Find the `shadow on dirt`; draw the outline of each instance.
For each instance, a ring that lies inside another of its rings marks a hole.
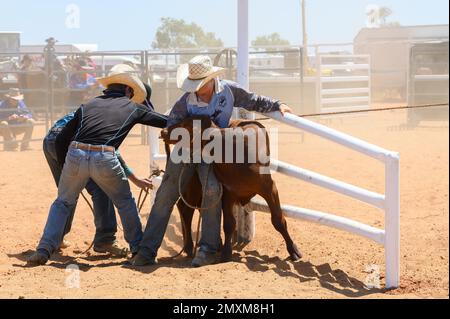
[[[60,251],[56,253],[54,253],[49,261],[44,267],[48,267],[48,266],[60,269],[66,269],[70,265],[76,264],[80,271],[86,272],[93,268],[102,268],[114,266],[119,266],[124,263],[124,259],[114,258],[107,254],[103,255],[94,255],[76,256],[78,257],[62,255]],[[24,264],[12,264],[13,267],[24,268],[33,268],[38,266],[31,266],[26,264],[27,258],[35,252],[32,250],[28,250],[23,252],[15,254],[6,254],[10,258],[14,258],[22,262]],[[107,260],[108,262],[97,264],[92,264],[88,262],[98,262],[103,260]]]
[[[373,294],[386,292],[386,289],[371,288],[356,278],[350,277],[347,273],[340,269],[333,269],[328,263],[320,265],[315,265],[307,261],[302,261],[292,262],[289,258],[285,259],[259,254],[256,250],[247,251],[241,250],[241,253],[235,252],[232,257],[232,262],[240,263],[245,265],[249,271],[256,272],[266,272],[271,271],[281,277],[292,277],[298,279],[300,283],[312,281],[317,281],[324,288],[347,297],[353,298],[367,296]],[[128,262],[123,259],[113,259],[108,255],[90,255],[78,257],[65,256],[58,252],[54,254],[49,262],[46,266],[54,267],[60,269],[66,269],[68,265],[76,264],[80,271],[86,272],[93,268],[104,268],[114,266],[120,266],[127,269],[145,274],[151,274],[161,268],[174,268],[178,269],[191,268],[191,261],[192,259],[183,255],[176,258],[167,257],[159,258],[156,265],[141,267],[132,267]],[[29,268],[26,264],[26,258],[34,252],[32,250],[16,254],[8,254],[8,257],[17,259],[24,264],[13,264],[14,267]],[[103,260],[107,262],[99,263]]]
[[[299,261],[293,262],[288,258],[283,260],[278,257],[270,257],[266,255],[261,255],[256,251],[244,251],[244,256],[237,254],[233,254],[233,262],[237,262],[245,264],[250,271],[259,272],[273,271],[281,277],[291,277],[299,279],[300,283],[316,280],[322,287],[344,296],[353,298],[365,296],[373,294],[386,292],[385,290],[376,288],[370,288],[364,283],[355,278],[351,277],[341,269],[333,269],[328,263],[320,265],[315,265],[307,261]]]

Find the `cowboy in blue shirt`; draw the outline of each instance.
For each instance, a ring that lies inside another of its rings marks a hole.
[[[138,254],[132,259],[131,264],[135,266],[143,266],[156,263],[156,256],[164,236],[172,210],[179,197],[180,192],[178,179],[183,169],[183,182],[185,187],[192,174],[197,173],[201,182],[204,196],[201,207],[209,207],[202,211],[202,226],[199,250],[192,262],[192,266],[198,267],[214,263],[216,253],[220,246],[221,205],[219,205],[220,187],[210,164],[203,163],[195,164],[175,164],[172,160],[168,159],[164,177],[156,195],[154,204],[152,208]],[[249,92],[233,82],[219,79],[218,77],[225,69],[212,66],[211,59],[207,56],[196,56],[189,63],[183,65],[178,69],[177,80],[178,87],[186,92],[175,104],[169,116],[167,127],[172,126],[189,117],[202,115],[209,116],[218,127],[223,128],[228,127],[234,108],[241,107],[247,110],[264,113],[278,111],[283,114],[292,111],[288,106],[272,99]]]
[[[23,96],[17,88],[11,88],[6,96],[5,94],[6,100],[0,102],[0,134],[3,138],[5,142],[4,151],[13,151],[17,149],[18,145],[15,137],[20,134],[24,134],[21,145],[21,151],[29,150],[29,142],[32,136],[34,125],[34,121],[30,112],[23,101]]]

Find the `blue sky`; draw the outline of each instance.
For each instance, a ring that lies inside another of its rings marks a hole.
[[[152,42],[161,17],[181,18],[189,22],[195,22],[208,31],[213,32],[224,41],[226,46],[235,46],[237,37],[236,22],[237,0],[130,0],[123,1],[99,0],[39,0],[0,0],[1,15],[0,22],[0,31],[23,31],[22,44],[41,44],[48,36],[53,36],[63,43],[98,43],[101,50],[147,49]],[[391,19],[398,21],[403,25],[438,24],[448,24],[448,16],[449,4],[447,0],[307,0],[307,24],[310,43],[351,42],[359,29],[365,26],[365,9],[368,4],[387,5],[395,12]],[[294,44],[300,43],[300,0],[249,0],[250,12],[250,39],[263,35],[277,32]],[[66,27],[66,6],[73,3],[80,7],[80,29],[70,29]]]

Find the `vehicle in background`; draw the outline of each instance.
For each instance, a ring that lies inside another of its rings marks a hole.
[[[408,88],[408,105],[413,106],[440,104],[449,104],[449,41],[434,41],[432,42],[419,43],[412,46],[410,50],[410,70]],[[431,109],[410,109],[408,112],[408,126],[417,126],[421,121],[434,120],[448,120],[449,114],[448,107],[444,107],[437,110],[433,108]]]

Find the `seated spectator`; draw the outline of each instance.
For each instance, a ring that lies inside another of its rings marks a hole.
[[[35,68],[34,65],[33,60],[29,54],[25,54],[22,59],[20,63],[20,65],[19,69],[22,71],[29,71],[34,69]]]
[[[91,66],[89,66],[85,60],[78,60],[74,67],[74,73],[70,77],[69,85],[70,83],[70,88],[75,89],[86,89],[93,85],[97,84],[96,83],[95,75],[89,73],[86,71],[94,71],[95,69]]]
[[[5,95],[6,99],[4,101],[0,101],[0,136],[3,136],[4,142],[4,151],[15,151],[18,147],[18,143],[16,140],[16,135],[24,134],[20,147],[21,151],[29,150],[29,143],[32,136],[35,121],[32,119],[32,115],[23,101],[23,96],[18,88],[13,88]]]

